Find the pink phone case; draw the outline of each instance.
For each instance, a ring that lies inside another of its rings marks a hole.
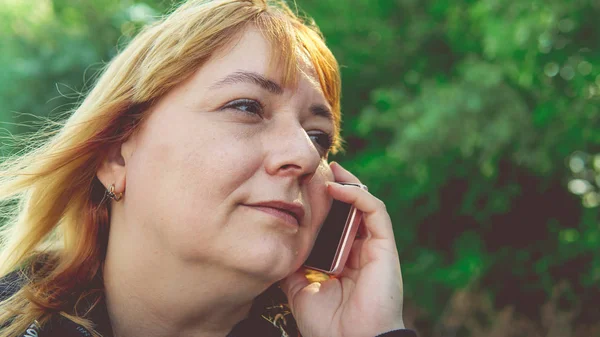
[[[350,210],[349,215],[347,218],[343,233],[339,242],[333,262],[331,270],[325,270],[310,266],[307,266],[308,268],[320,271],[337,277],[343,270],[348,258],[362,219],[362,211],[357,210],[353,205]],[[346,185],[353,185],[365,190],[369,190],[366,185],[351,183],[343,183]]]

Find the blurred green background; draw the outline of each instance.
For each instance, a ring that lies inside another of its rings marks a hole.
[[[600,213],[600,115],[598,111],[600,88],[600,0],[542,0],[522,1],[498,0],[297,0],[298,6],[315,18],[342,67],[345,153],[334,158],[358,175],[386,204],[393,220],[404,272],[407,326],[417,329],[421,336],[600,336]],[[149,0],[0,0],[0,119],[4,128],[15,134],[33,130],[25,126],[38,116],[52,116],[75,107],[81,96],[93,83],[97,73],[131,38],[139,28],[173,7],[173,1]]]

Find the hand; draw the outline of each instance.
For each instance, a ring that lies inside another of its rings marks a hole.
[[[335,183],[329,183],[327,190],[333,198],[353,205],[363,213],[363,235],[355,240],[349,257],[344,269],[338,278],[331,278],[323,282],[308,282],[302,269],[297,271],[282,281],[281,286],[288,298],[289,304],[301,333],[305,337],[372,337],[391,330],[404,328],[402,317],[403,289],[399,258],[395,243],[391,220],[382,201],[365,191],[355,186],[346,186]],[[355,176],[336,163],[332,163],[331,168],[337,181],[356,183],[361,183]]]

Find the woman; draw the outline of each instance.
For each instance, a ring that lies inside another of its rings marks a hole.
[[[0,310],[0,336],[268,336],[300,333],[304,336],[414,336],[402,323],[402,282],[391,222],[383,204],[369,193],[334,181],[358,182],[357,178],[337,164],[328,164],[327,156],[340,148],[340,78],[337,64],[315,26],[303,23],[283,2],[259,0],[188,1],[167,17],[142,31],[109,65],[83,103],[49,141],[25,155],[4,163],[0,192],[3,201],[19,203],[4,230],[0,274],[4,277]],[[342,276],[319,283],[307,281],[302,268],[333,198],[353,204],[364,213],[365,235],[356,241]],[[281,289],[289,304],[277,302]]]

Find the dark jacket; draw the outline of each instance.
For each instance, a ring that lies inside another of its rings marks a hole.
[[[283,337],[282,328],[272,322],[277,323],[276,317],[285,317],[286,331],[297,331],[295,322],[283,305],[272,305],[276,303],[285,303],[285,295],[276,287],[272,287],[255,301],[248,317],[236,324],[226,337]],[[85,327],[59,315],[57,315],[41,328],[35,321],[18,337],[91,337],[92,335]],[[96,330],[105,337],[113,337],[111,326],[105,303],[101,300],[90,312],[88,317],[95,325]],[[13,273],[0,280],[0,301],[7,299],[19,289],[23,282],[18,273]],[[415,333],[410,330],[394,330],[376,337],[416,337]]]

